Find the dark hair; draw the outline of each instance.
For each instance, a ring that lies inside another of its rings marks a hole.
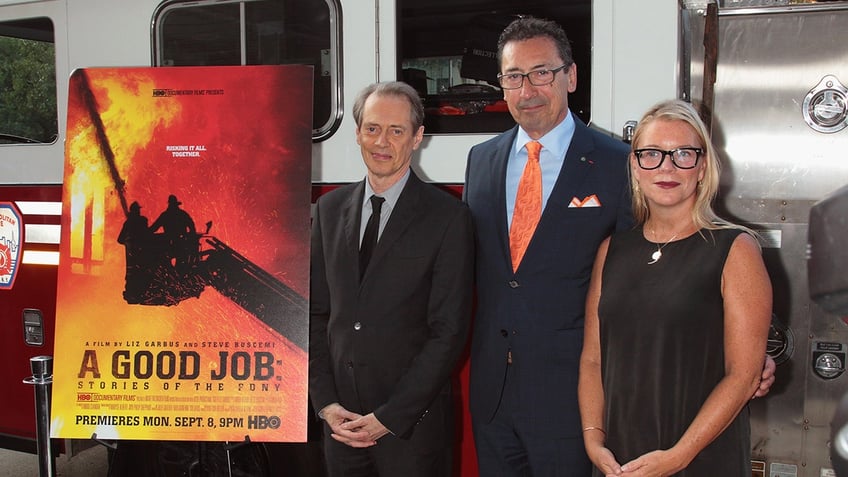
[[[408,102],[410,106],[410,117],[413,132],[417,131],[423,124],[424,116],[424,110],[422,101],[417,91],[413,87],[403,82],[395,81],[391,82],[373,83],[360,91],[355,100],[353,108],[353,117],[358,129],[361,125],[362,116],[365,103],[369,97],[373,94],[380,96],[391,96],[405,98]]]
[[[501,65],[503,50],[506,44],[510,42],[517,42],[541,37],[548,38],[553,41],[557,48],[560,57],[564,64],[569,68],[574,62],[570,41],[561,26],[554,21],[536,18],[531,16],[521,17],[511,22],[503,31],[498,39],[497,54],[498,64]]]

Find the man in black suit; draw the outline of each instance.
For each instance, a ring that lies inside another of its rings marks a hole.
[[[474,243],[470,213],[463,203],[435,187],[421,181],[410,168],[410,158],[423,139],[423,106],[415,90],[401,82],[373,84],[361,92],[355,102],[353,113],[357,128],[355,136],[368,172],[365,180],[330,192],[318,200],[313,219],[311,270],[310,393],[313,406],[324,420],[325,456],[329,476],[450,476],[454,418],[450,379],[466,341],[471,314]],[[379,211],[374,230],[367,226],[374,211]],[[372,252],[360,253],[374,241],[373,234],[379,237]]]

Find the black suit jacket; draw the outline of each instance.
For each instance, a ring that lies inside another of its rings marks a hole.
[[[523,417],[533,422],[535,429],[552,437],[576,437],[580,435],[580,420],[577,399],[577,377],[582,346],[585,300],[595,254],[601,241],[612,232],[632,225],[627,174],[627,145],[591,129],[575,118],[576,128],[562,168],[519,269],[513,274],[510,258],[506,213],[505,182],[506,166],[511,146],[517,133],[517,127],[471,149],[468,159],[464,197],[472,212],[477,232],[477,306],[472,340],[469,406],[475,419],[487,421],[493,417],[501,397],[507,363],[507,353],[511,351]],[[593,195],[599,200],[599,207],[570,207],[573,197],[580,201]]]
[[[374,251],[369,267],[360,283],[358,272],[359,234],[364,182],[349,185],[328,193],[317,202],[313,218],[311,263],[310,394],[316,411],[336,401],[347,409],[364,415],[371,412],[393,433],[402,437],[411,432],[439,393],[450,395],[450,379],[467,339],[471,311],[474,250],[473,227],[468,209],[462,202],[433,186],[423,182],[411,173]],[[433,439],[445,440],[452,436],[434,435]]]

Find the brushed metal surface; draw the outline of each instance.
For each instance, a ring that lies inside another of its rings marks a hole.
[[[827,380],[812,371],[817,348],[848,349],[848,327],[840,318],[824,312],[809,297],[806,256],[810,207],[817,201],[848,183],[848,129],[827,133],[814,130],[805,119],[802,107],[807,95],[829,74],[848,85],[848,54],[843,33],[848,25],[848,4],[844,2],[824,4],[720,10],[718,65],[714,88],[713,135],[724,165],[717,209],[723,216],[748,225],[761,232],[764,258],[774,286],[774,320],[789,330],[794,340],[791,356],[778,367],[776,384],[768,397],[751,402],[752,459],[765,462],[765,475],[780,477],[816,477],[833,474],[830,456],[830,424],[841,397],[848,392],[848,372]],[[681,49],[681,70],[691,88],[680,95],[699,103],[703,98],[704,20],[701,8],[682,9],[682,24],[691,28]]]

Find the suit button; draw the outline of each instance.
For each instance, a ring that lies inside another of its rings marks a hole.
[[[361,330],[362,326],[361,322],[355,322],[353,326],[354,330],[358,331]]]
[[[516,280],[512,280],[508,282],[508,284],[509,286],[514,289],[519,287],[520,285],[518,281]]]
[[[507,337],[508,335],[508,334],[507,330],[501,328],[500,333],[503,337]]]

